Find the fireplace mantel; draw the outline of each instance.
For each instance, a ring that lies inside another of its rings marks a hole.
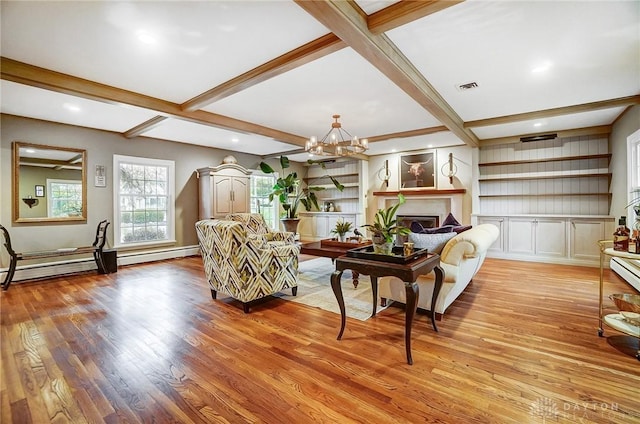
[[[373,196],[382,196],[386,197],[391,196],[395,197],[399,194],[403,194],[405,197],[410,196],[440,195],[461,194],[465,194],[467,189],[445,189],[441,190],[431,189],[413,189],[411,190],[389,191],[379,191],[373,192]]]
[[[378,198],[378,208],[383,209],[388,207],[390,203],[397,199],[398,194],[402,194],[406,198],[406,202],[398,209],[398,214],[415,214],[419,211],[425,212],[425,206],[430,214],[438,214],[441,223],[449,212],[461,220],[463,199],[467,189],[444,189],[440,190],[432,189],[412,189],[410,190],[388,191],[377,191],[372,194]]]

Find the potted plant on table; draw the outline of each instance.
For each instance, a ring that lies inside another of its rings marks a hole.
[[[410,229],[397,223],[396,213],[400,205],[405,204],[405,198],[402,194],[398,194],[399,202],[384,209],[380,209],[376,212],[374,224],[366,224],[361,227],[368,228],[373,235],[372,240],[374,249],[374,253],[391,254],[393,245],[393,235],[406,235],[410,233]]]
[[[275,183],[269,196],[270,203],[277,196],[285,213],[285,217],[281,219],[285,230],[296,233],[299,221],[298,214],[298,209],[301,202],[308,212],[314,207],[319,210],[318,200],[315,192],[326,189],[323,187],[311,186],[303,187],[301,181],[296,172],[291,172],[283,177],[285,169],[290,168],[290,160],[285,156],[281,156],[279,160],[281,166],[282,172]],[[260,162],[260,169],[267,174],[272,174],[276,172],[268,163]],[[338,190],[342,191],[345,187],[337,181],[334,177],[327,175]],[[307,160],[308,164],[319,164],[324,170],[325,166],[324,163],[320,161]]]
[[[342,220],[338,220],[335,225],[334,229],[332,231],[331,229],[331,234],[335,234],[338,236],[338,240],[341,242],[345,242],[346,241],[346,237],[345,237],[348,232],[351,231],[352,227],[353,224],[351,222]]]

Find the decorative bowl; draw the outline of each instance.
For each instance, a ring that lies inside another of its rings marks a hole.
[[[609,297],[615,304],[619,311],[625,311],[632,312],[640,314],[640,295],[634,294],[611,294]]]
[[[620,311],[620,314],[623,316],[624,320],[631,324],[636,326],[640,326],[640,313],[631,312],[627,311]]]

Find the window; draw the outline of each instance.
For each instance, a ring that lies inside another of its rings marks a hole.
[[[114,237],[116,246],[134,246],[163,243],[175,242],[174,215],[175,208],[174,204],[175,192],[174,184],[175,166],[173,161],[114,155]]]
[[[640,204],[640,177],[640,129],[627,138],[627,152],[628,186],[628,201],[635,205]],[[635,214],[632,208],[629,208],[629,215],[626,222],[634,222],[636,218]]]
[[[262,214],[268,226],[277,231],[279,227],[278,220],[278,201],[276,197],[273,202],[269,203],[269,195],[277,180],[277,174],[267,174],[263,173],[259,170],[254,170],[251,176],[250,203],[252,213],[258,213]]]
[[[46,179],[47,191],[49,194],[47,204],[47,217],[61,217],[80,216],[82,213],[82,181],[72,180]]]

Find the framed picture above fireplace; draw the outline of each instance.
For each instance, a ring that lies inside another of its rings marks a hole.
[[[436,189],[436,152],[433,150],[419,153],[400,155],[399,160],[400,180],[400,189]]]

